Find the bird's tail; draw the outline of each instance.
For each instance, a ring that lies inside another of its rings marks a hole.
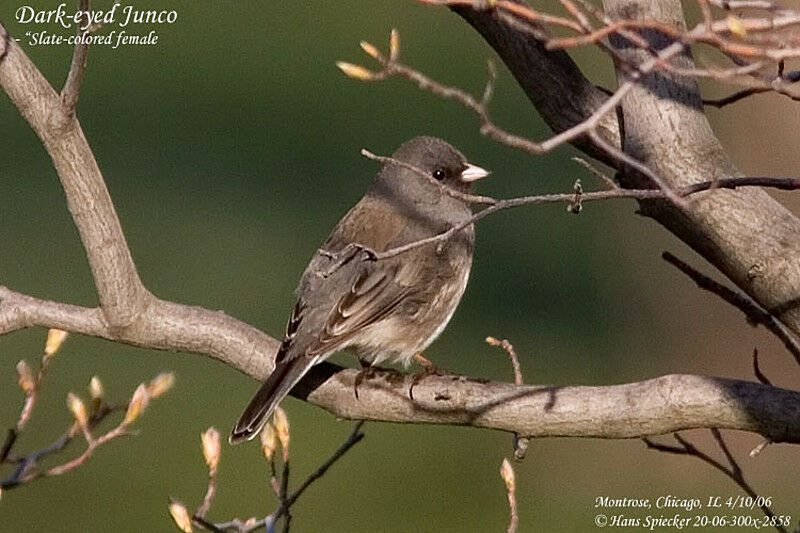
[[[311,366],[316,362],[316,358],[309,358],[301,356],[280,361],[272,373],[267,379],[250,402],[237,422],[229,438],[229,442],[233,444],[254,438],[261,430],[271,414],[276,407],[306,373]]]

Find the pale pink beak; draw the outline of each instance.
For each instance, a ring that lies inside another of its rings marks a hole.
[[[476,181],[488,175],[490,172],[480,167],[468,163],[466,169],[461,172],[459,179],[463,182],[468,183]]]

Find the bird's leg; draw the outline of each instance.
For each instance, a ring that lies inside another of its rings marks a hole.
[[[413,355],[413,360],[421,366],[423,367],[421,371],[414,374],[408,393],[411,400],[414,400],[413,393],[413,388],[424,378],[431,375],[437,375],[442,376],[447,374],[447,372],[439,368],[421,353]]]
[[[435,374],[442,375],[444,372],[440,369],[422,353],[416,353],[412,358],[416,363],[423,367],[423,372],[430,374]]]
[[[359,357],[358,360],[361,366],[361,369],[356,376],[354,382],[354,391],[355,397],[358,401],[359,397],[358,388],[365,378],[373,373],[373,368],[370,362],[366,360]]]

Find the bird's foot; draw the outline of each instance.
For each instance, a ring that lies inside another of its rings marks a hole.
[[[414,400],[413,391],[414,387],[420,383],[425,378],[432,375],[442,376],[450,374],[446,371],[441,369],[423,355],[422,353],[413,355],[413,360],[423,367],[422,370],[413,375],[412,382],[408,390],[409,399]]]
[[[372,377],[374,370],[370,363],[359,358],[359,362],[362,368],[358,373],[355,378],[353,386],[355,397],[358,401],[359,395],[358,389],[361,384],[364,380],[366,378]]]

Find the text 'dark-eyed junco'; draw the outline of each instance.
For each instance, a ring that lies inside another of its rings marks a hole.
[[[468,194],[472,182],[488,175],[487,171],[469,163],[459,151],[443,140],[425,136],[415,138],[401,145],[379,172],[365,195],[339,222],[306,267],[297,290],[297,303],[288,322],[284,339],[275,360],[276,366],[238,420],[229,439],[233,443],[252,438],[259,432],[275,408],[311,367],[338,351],[352,352],[363,364],[374,365],[388,359],[407,365],[443,331],[453,314],[464,292],[470,272],[474,247],[474,227],[469,225],[446,240],[415,247],[397,255],[377,259],[363,249],[378,253],[440,234],[458,225],[467,223],[474,214],[463,195],[449,194],[444,188]],[[354,249],[359,250],[342,259],[338,256]]]

